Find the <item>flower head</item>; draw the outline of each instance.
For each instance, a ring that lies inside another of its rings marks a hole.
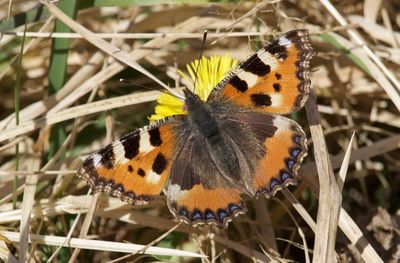
[[[188,87],[193,91],[205,102],[212,89],[231,71],[231,69],[237,66],[238,62],[237,60],[233,59],[228,55],[220,56],[215,55],[210,57],[203,57],[199,60],[195,60],[186,66],[188,74],[181,71],[179,73],[187,82],[192,84]],[[157,98],[157,105],[155,108],[155,113],[149,117],[149,121],[155,121],[165,117],[177,114],[185,114],[184,102],[167,93],[164,93]],[[196,70],[198,71],[196,77]]]

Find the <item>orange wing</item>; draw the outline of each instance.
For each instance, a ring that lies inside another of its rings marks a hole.
[[[214,88],[210,95],[208,100],[220,99],[227,98],[236,104],[264,112],[273,113],[285,114],[297,111],[303,106],[309,95],[310,83],[309,75],[310,69],[309,64],[310,60],[316,53],[311,46],[309,40],[307,30],[293,30],[275,39],[268,45],[240,64],[236,70],[232,72]]]
[[[256,196],[264,195],[268,197],[273,196],[276,192],[278,190],[290,184],[297,184],[298,178],[297,171],[307,153],[306,135],[298,123],[292,120],[282,116],[276,115],[273,120],[273,123],[276,129],[273,135],[274,136],[266,137],[263,143],[266,149],[265,155],[260,160],[255,170],[252,180]],[[269,130],[267,124],[264,129]]]
[[[245,182],[250,186],[246,188],[252,189],[250,194],[257,197],[264,195],[271,198],[277,191],[289,184],[296,184],[298,178],[297,171],[301,164],[307,152],[306,136],[300,125],[294,121],[283,116],[270,114],[261,112],[245,112],[247,113],[238,114],[229,118],[234,122],[239,123],[245,123],[250,130],[255,135],[256,143],[249,141],[243,142],[235,140],[237,145],[244,143],[256,145],[262,147],[261,155],[253,156],[248,153],[247,157],[255,160],[253,169],[250,178],[243,178]],[[253,147],[255,152],[257,151],[256,147]]]
[[[174,129],[175,124],[179,122],[179,115],[165,118],[156,123],[134,131],[124,136],[108,145],[98,152],[91,155],[84,161],[82,166],[78,171],[77,175],[86,181],[94,191],[103,191],[118,197],[122,200],[137,205],[146,204],[150,201],[152,196],[159,194],[169,176],[176,139]]]

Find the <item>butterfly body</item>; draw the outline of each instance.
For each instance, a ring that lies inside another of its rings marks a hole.
[[[96,191],[105,191],[133,204],[146,204],[167,185],[167,203],[170,210],[177,218],[194,226],[201,224],[214,224],[224,227],[236,216],[247,211],[240,195],[245,194],[254,197],[275,195],[276,191],[288,185],[297,183],[297,171],[307,151],[305,134],[297,123],[278,114],[294,112],[300,109],[308,98],[309,86],[309,61],[315,53],[309,43],[307,30],[293,30],[279,37],[242,63],[214,88],[206,101],[202,101],[199,97],[188,89],[184,89],[186,115],[171,116],[126,135],[86,159],[78,173]]]
[[[251,127],[247,126],[244,120],[239,119],[252,113],[245,108],[239,107],[225,100],[216,100],[205,102],[201,101],[196,95],[186,89],[185,94],[188,99],[185,103],[188,110],[187,116],[187,120],[182,121],[176,128],[176,133],[182,143],[178,145],[178,151],[185,146],[182,144],[190,144],[191,149],[187,161],[191,163],[194,178],[200,178],[201,183],[209,181],[207,177],[211,174],[215,174],[223,180],[223,184],[235,186],[244,190],[249,194],[254,194],[255,192],[251,185],[251,177],[257,164],[265,151],[264,147],[260,143]],[[212,183],[209,187],[213,187]]]

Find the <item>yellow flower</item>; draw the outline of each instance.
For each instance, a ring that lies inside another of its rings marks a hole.
[[[238,62],[237,60],[233,59],[228,55],[220,56],[215,55],[210,57],[201,57],[200,64],[198,69],[197,78],[196,77],[196,71],[199,60],[196,60],[187,65],[188,75],[179,70],[179,74],[189,83],[191,83],[190,89],[194,91],[194,83],[196,87],[195,92],[204,102],[206,100],[211,91],[233,68],[237,66]],[[167,93],[164,93],[157,98],[157,105],[155,108],[155,113],[148,118],[152,122],[171,115],[180,114],[185,114],[184,106],[184,102],[173,96]]]

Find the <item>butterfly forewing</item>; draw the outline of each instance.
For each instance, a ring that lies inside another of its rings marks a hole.
[[[113,142],[98,152],[91,155],[84,161],[82,166],[78,171],[78,176],[87,181],[91,188],[95,191],[103,191],[120,198],[124,201],[134,204],[145,204],[149,202],[153,196],[159,194],[168,178],[172,164],[172,160],[175,149],[176,141],[174,130],[175,125],[178,123],[181,117],[177,116],[173,116],[163,119],[156,123],[130,133]]]
[[[213,89],[209,97],[209,101],[220,98],[226,98],[238,105],[260,111],[271,113],[285,114],[297,111],[303,106],[308,96],[310,87],[309,66],[310,59],[316,54],[309,42],[307,30],[293,30],[275,39],[269,44],[242,63],[230,74]]]

